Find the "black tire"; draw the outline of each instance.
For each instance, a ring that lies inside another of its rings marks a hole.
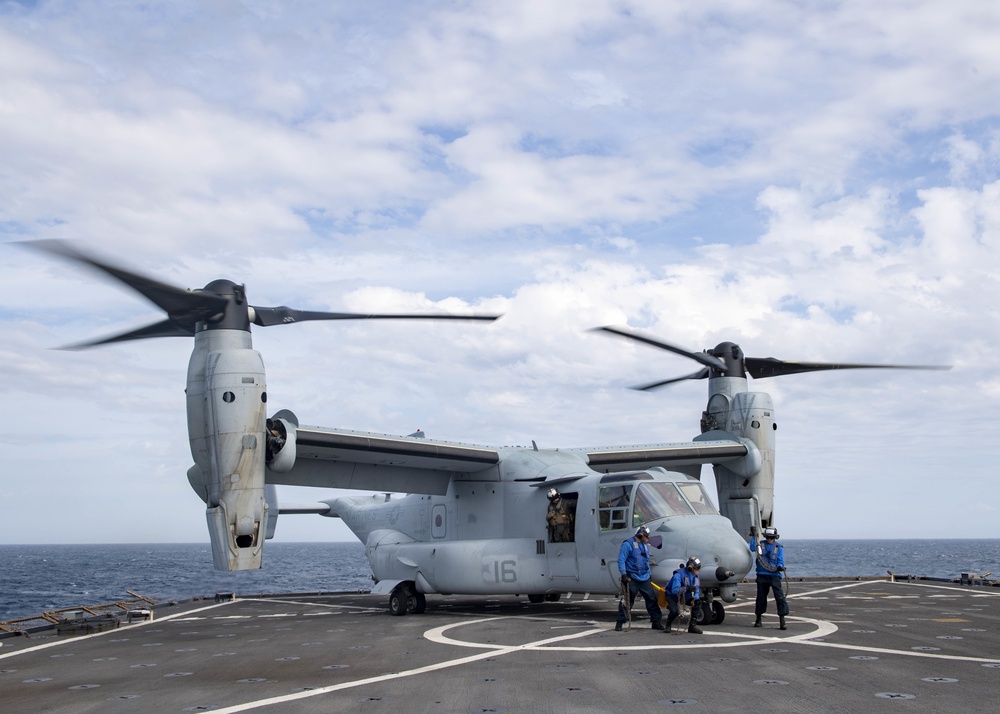
[[[713,615],[711,619],[711,625],[721,625],[725,618],[725,609],[722,603],[718,601],[712,601],[711,606]]]
[[[695,611],[693,609],[690,618],[691,616],[691,624],[702,626],[706,626],[713,623],[714,614],[706,603],[702,603],[702,607],[697,610],[701,617],[696,619],[694,615]]]
[[[426,599],[423,593],[420,593],[411,587],[407,592],[407,603],[406,610],[407,614],[420,614],[424,612],[426,608]]]
[[[545,595],[545,600],[548,602],[554,602],[559,601],[561,597],[561,593],[550,593]]]
[[[396,616],[401,616],[407,614],[407,595],[405,590],[402,586],[398,586],[390,593],[389,600],[389,610],[391,615]]]
[[[528,597],[530,603],[535,604],[539,604],[545,601],[546,597],[544,594],[529,594]]]

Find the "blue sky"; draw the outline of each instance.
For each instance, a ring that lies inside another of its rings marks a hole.
[[[774,397],[779,420],[776,519],[786,537],[997,537],[1000,380],[988,368],[1000,336],[1000,123],[995,98],[1000,95],[1000,11],[983,2],[589,2],[69,3],[0,3],[0,241],[63,238],[178,286],[199,287],[220,276],[245,283],[253,304],[350,311],[477,310],[506,313],[495,326],[311,324],[254,333],[268,369],[270,404],[291,409],[307,424],[406,434],[421,426],[431,437],[480,443],[576,446],[684,440],[695,436],[706,393],[702,381],[642,394],[626,386],[694,371],[682,359],[587,332],[594,325],[627,324],[697,350],[734,340],[751,356],[820,361],[953,364],[952,372],[813,374],[755,383]],[[50,348],[134,327],[157,317],[143,300],[71,267],[4,245],[7,269],[0,287],[6,461],[0,491],[7,508],[0,543],[204,541],[203,508],[188,486],[183,390],[189,344],[183,339],[144,341],[73,353]],[[285,517],[277,526],[280,540],[347,539],[350,534],[330,519]],[[285,500],[310,501],[319,493],[286,491]]]

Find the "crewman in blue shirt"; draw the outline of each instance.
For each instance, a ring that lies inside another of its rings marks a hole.
[[[756,529],[751,526],[749,548],[755,557],[757,590],[754,627],[762,627],[761,616],[766,611],[768,591],[772,590],[779,618],[779,629],[786,630],[785,617],[789,611],[782,585],[785,569],[783,546],[777,543],[779,536],[776,528],[768,527],[763,529],[764,544],[758,544]]]
[[[665,596],[669,610],[665,629],[666,633],[671,633],[671,623],[679,616],[679,607],[682,602],[691,606],[691,613],[688,629],[688,633],[703,634],[702,630],[697,624],[702,618],[700,587],[700,577],[701,561],[696,557],[690,557],[684,566],[675,571],[666,588]]]
[[[618,563],[621,579],[623,596],[626,588],[629,596],[628,607],[630,612],[637,593],[641,593],[651,620],[652,628],[661,631],[665,629],[662,620],[662,612],[659,606],[651,584],[651,576],[649,546],[650,530],[644,525],[640,525],[634,536],[624,541],[619,552]],[[629,619],[623,598],[620,600],[615,630],[621,631],[625,622]]]

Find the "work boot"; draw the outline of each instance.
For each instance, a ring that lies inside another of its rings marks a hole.
[[[623,624],[620,622],[616,622],[615,627],[616,628],[614,628],[616,632],[621,632],[623,628]]]
[[[657,621],[652,623],[651,628],[655,630],[665,631],[666,627],[662,621]]]
[[[672,626],[670,622],[667,622],[665,626],[664,631],[665,633],[670,634],[672,631]]]
[[[691,624],[688,629],[688,633],[697,634],[703,634],[703,630],[695,624]]]
[[[753,625],[753,627],[758,628],[762,627],[761,616],[757,614],[755,621]]]
[[[779,629],[782,630],[786,630],[785,616],[779,616]]]

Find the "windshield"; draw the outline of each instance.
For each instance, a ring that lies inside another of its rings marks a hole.
[[[599,497],[599,516],[601,530],[612,530],[626,528],[630,525],[629,514],[631,510],[631,527],[636,528],[641,525],[663,517],[700,514],[719,514],[704,488],[699,482],[674,483],[670,482],[649,482],[636,484],[633,499],[632,494],[633,484],[601,486]]]
[[[702,484],[697,482],[689,482],[677,484],[681,491],[698,514],[718,514],[718,511],[709,497]]]
[[[635,497],[635,503],[633,511],[633,526],[637,526],[643,523],[662,517],[679,515],[689,515],[695,512],[681,496],[674,483],[644,483],[639,485]]]

